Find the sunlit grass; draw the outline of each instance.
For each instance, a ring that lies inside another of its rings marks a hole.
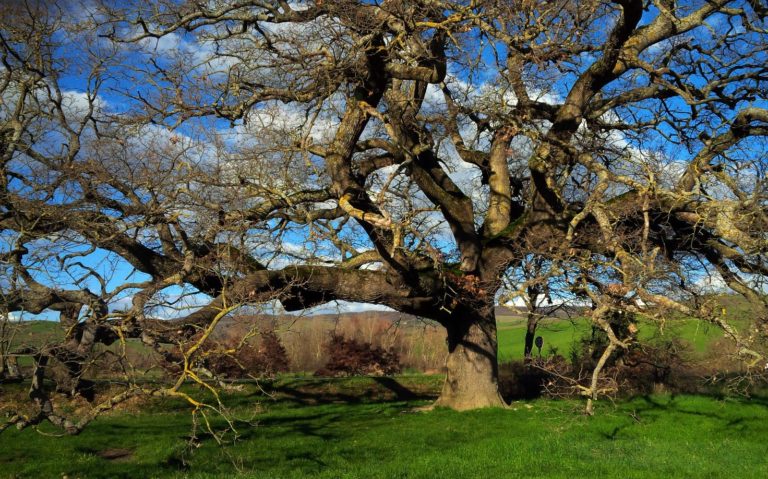
[[[410,401],[384,400],[381,385],[371,378],[324,382],[319,380],[283,380],[280,399],[270,399],[251,387],[228,398],[240,437],[223,447],[201,432],[199,447],[188,447],[191,411],[180,401],[157,402],[132,413],[123,412],[99,419],[77,437],[53,438],[28,430],[20,432],[11,429],[0,435],[0,477],[213,477],[348,477],[352,478],[553,477],[717,477],[768,478],[768,411],[765,400],[723,399],[694,396],[661,396],[641,397],[616,403],[599,402],[595,418],[581,415],[582,402],[543,400],[513,403],[511,408],[459,413],[447,410],[419,412],[413,408],[429,403],[424,398]],[[398,385],[407,389],[436,388],[440,377],[398,378]]]
[[[669,320],[662,326],[656,322],[641,318],[638,322],[638,336],[641,341],[656,342],[675,339],[680,340],[690,347],[690,352],[695,356],[701,356],[707,352],[712,343],[723,338],[723,332],[715,326],[696,319],[681,319]],[[592,327],[588,318],[577,317],[572,319],[560,318],[545,319],[540,322],[536,335],[543,337],[542,355],[559,354],[567,358],[582,339],[590,337]],[[500,361],[519,360],[523,358],[526,323],[522,317],[500,317],[498,323],[498,348]],[[744,320],[737,320],[732,322],[737,329],[744,326]]]

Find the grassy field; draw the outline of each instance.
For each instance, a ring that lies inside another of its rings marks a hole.
[[[658,325],[647,321],[639,321],[639,337],[643,340],[679,338],[689,344],[693,353],[702,356],[713,342],[723,337],[722,332],[711,325],[695,320],[678,319],[669,321],[666,327],[660,332]],[[537,336],[542,336],[544,340],[542,355],[559,354],[569,358],[572,350],[580,340],[590,335],[591,325],[590,320],[581,316],[572,319],[556,318],[548,318],[541,321],[537,330]],[[524,316],[497,316],[498,329],[499,361],[504,362],[523,359],[523,351],[526,326]],[[64,335],[57,322],[48,321],[29,321],[24,324],[14,339],[14,344],[35,346],[60,339]],[[324,327],[328,330],[303,332],[298,344],[303,348],[322,349],[320,342],[327,340],[329,331],[333,329],[335,323],[327,321]],[[430,347],[442,353],[444,349],[444,336],[427,338],[419,336],[417,332],[424,326],[417,324],[409,326],[414,334],[412,349],[417,352],[420,348]],[[128,349],[140,353],[149,353],[148,349],[136,339],[127,341]],[[299,326],[294,325],[294,334],[302,328],[306,329],[312,322],[308,320]],[[32,363],[30,358],[25,357],[20,360],[21,366],[28,366]],[[736,308],[744,306],[740,303],[729,306],[738,314],[746,314]],[[733,323],[738,329],[744,321],[737,321]],[[443,356],[439,354],[439,365],[443,364]],[[309,332],[315,332],[317,337],[308,337]],[[299,369],[295,371],[313,371],[314,369]],[[296,346],[286,343],[289,349]],[[117,344],[111,348],[117,351]]]
[[[587,319],[581,318],[571,321],[563,319],[542,320],[537,329],[537,336],[541,336],[544,340],[543,355],[553,352],[567,356],[576,342],[590,331],[590,325]],[[519,360],[523,358],[524,341],[526,329],[526,320],[521,317],[502,316],[497,318],[498,329],[499,361]]]
[[[191,416],[188,404],[169,399],[131,405],[100,418],[77,437],[52,438],[50,426],[24,431],[8,430],[0,435],[0,478],[227,477],[426,478],[479,477],[711,477],[768,478],[768,400],[763,396],[751,399],[661,395],[598,403],[596,418],[582,416],[583,403],[577,400],[538,400],[512,403],[511,408],[460,413],[446,410],[418,411],[434,399],[443,379],[440,375],[417,375],[389,378],[320,379],[296,376],[286,377],[273,384],[261,384],[269,394],[252,385],[225,398],[239,435],[228,435],[224,447],[200,431],[197,446],[190,446]],[[686,319],[670,321],[662,334],[656,325],[640,320],[640,338],[649,341],[678,338],[689,344],[692,356],[703,358],[723,333],[703,323]],[[569,320],[552,318],[542,321],[536,334],[544,338],[543,354],[568,355],[581,339],[590,334],[590,322],[584,318]],[[499,316],[499,360],[506,361],[522,359],[526,320],[518,316]],[[62,334],[54,322],[32,322],[25,324],[15,339],[16,344],[39,344],[53,340]],[[22,385],[0,386],[0,417],[4,416],[11,397],[24,397]],[[747,311],[735,311],[736,327]],[[216,429],[225,426],[222,418],[212,418]],[[128,347],[142,349],[141,345],[132,341]]]
[[[420,412],[414,408],[425,405],[440,383],[439,375],[390,379],[285,380],[278,384],[272,398],[250,389],[228,397],[240,436],[223,448],[202,434],[199,447],[186,446],[191,424],[188,406],[169,400],[100,418],[77,437],[59,438],[42,435],[32,430],[8,430],[0,435],[0,477],[60,478],[173,477],[300,477],[349,478],[622,477],[711,477],[768,478],[768,402],[760,399],[720,399],[697,396],[648,396],[616,403],[598,402],[598,415],[591,418],[581,415],[582,402],[543,400],[513,403],[511,408],[460,413],[447,410]],[[401,400],[408,390],[417,394],[412,400]]]
[[[713,342],[724,337],[722,331],[711,325],[694,319],[682,319],[669,322],[662,331],[656,324],[646,321],[639,321],[639,339],[647,341],[676,338],[684,340],[689,345],[696,356],[704,353]],[[588,318],[569,319],[557,318],[542,320],[537,329],[537,336],[542,336],[544,343],[541,355],[559,354],[568,358],[573,348],[581,339],[590,336],[591,324]],[[524,317],[501,316],[497,318],[498,328],[499,359],[503,362],[522,359],[526,325]],[[734,325],[738,328],[742,323],[737,321]]]
[[[675,318],[667,321],[663,328],[659,329],[659,324],[643,319],[638,320],[639,339],[647,341],[681,339],[690,346],[692,354],[699,357],[703,356],[714,342],[723,338],[723,332],[713,325],[694,319]],[[537,330],[537,336],[542,336],[544,343],[542,355],[556,353],[568,357],[579,340],[590,335],[591,327],[589,319],[582,317],[575,317],[571,319],[559,318],[546,318],[541,321]],[[519,360],[523,358],[523,353],[526,324],[524,316],[511,316],[497,315],[499,355],[501,361]],[[738,331],[747,326],[752,315],[751,305],[737,295],[720,295],[715,298],[718,306],[727,312],[726,318]]]

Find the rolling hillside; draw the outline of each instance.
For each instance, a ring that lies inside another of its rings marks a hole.
[[[274,329],[279,334],[293,361],[302,371],[310,371],[324,362],[324,344],[333,331],[386,348],[394,347],[415,357],[405,361],[407,367],[413,369],[432,369],[441,367],[445,352],[445,335],[442,328],[434,322],[395,312],[376,311],[304,316],[283,315],[279,316],[262,315],[229,317],[221,322],[214,335],[219,341],[228,338],[239,339],[253,331]],[[640,339],[651,341],[678,338],[690,344],[692,353],[702,357],[714,342],[722,339],[722,333],[714,326],[692,319],[679,318],[667,321],[662,330],[658,324],[642,320],[638,322]],[[582,316],[561,315],[541,320],[537,333],[544,341],[541,355],[560,354],[567,357],[580,340],[591,335],[591,326],[588,319]],[[522,360],[526,325],[525,312],[519,309],[500,307],[497,311],[500,361]],[[64,333],[57,322],[50,321],[29,321],[17,324],[12,339],[14,347],[37,346],[60,339]],[[719,300],[737,328],[743,327],[749,314],[749,306],[740,297],[723,295]],[[139,340],[128,340],[127,348],[137,354],[150,353]]]

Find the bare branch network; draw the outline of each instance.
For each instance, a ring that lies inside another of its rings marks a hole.
[[[133,385],[77,423],[56,413],[42,380],[49,360],[66,364],[76,394],[86,389],[85,366],[101,346],[136,338],[162,353],[166,344],[188,344],[179,383],[149,394],[181,394],[180,383],[198,378],[187,362],[223,315],[254,304],[297,311],[338,300],[374,304],[435,320],[447,330],[447,379],[437,404],[462,410],[499,405],[495,306],[501,297],[556,298],[585,306],[610,339],[604,357],[636,340],[616,334],[608,319],[615,311],[635,312],[662,321],[673,311],[717,324],[753,367],[764,367],[768,329],[766,294],[766,138],[768,131],[766,2],[759,0],[474,1],[413,0],[263,1],[54,2],[27,0],[5,4],[0,24],[0,287],[5,312],[58,312],[67,340],[23,353],[34,357],[32,398],[40,414],[13,419],[20,426],[48,420],[76,432],[94,415],[142,389]],[[733,290],[754,304],[754,320],[750,330],[738,330],[706,298],[707,287]],[[199,309],[160,320],[191,291]],[[584,393],[594,399],[599,391],[600,363]]]

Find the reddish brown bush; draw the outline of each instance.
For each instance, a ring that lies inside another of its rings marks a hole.
[[[234,344],[232,339],[206,348],[203,357],[204,366],[216,375],[231,378],[243,378],[252,376],[271,377],[280,372],[286,372],[290,369],[287,353],[276,333],[272,331],[261,332],[261,339],[257,347],[248,342],[241,345]]]
[[[235,379],[243,378],[248,376],[250,367],[253,363],[257,362],[255,349],[250,344],[246,344],[233,353],[227,353],[217,349],[206,350],[203,362],[204,367],[217,376],[226,378]]]
[[[286,350],[277,334],[273,331],[266,331],[261,334],[261,340],[258,352],[258,360],[255,370],[264,375],[273,377],[276,373],[289,371],[289,360]]]
[[[333,333],[325,348],[329,358],[328,363],[314,374],[320,376],[338,376],[369,375],[378,376],[395,374],[401,372],[400,358],[393,348],[387,349],[373,346],[370,342],[360,341],[349,339],[340,334]]]

